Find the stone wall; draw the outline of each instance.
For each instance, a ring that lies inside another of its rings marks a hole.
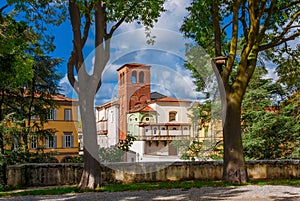
[[[107,164],[101,167],[101,176],[106,183],[132,183],[147,182],[170,181],[197,180],[221,180],[222,176],[222,161],[198,161],[194,162],[176,162],[172,163],[168,162],[121,163]],[[83,164],[61,163],[51,164],[27,164],[8,166],[8,186],[48,186],[55,185],[78,184],[80,180],[83,168]],[[300,179],[300,160],[267,160],[263,161],[247,161],[247,169],[250,180],[283,179],[297,178]]]

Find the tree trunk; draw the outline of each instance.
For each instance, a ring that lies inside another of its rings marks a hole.
[[[96,127],[96,123],[94,113],[94,92],[92,92],[87,89],[81,88],[85,90],[80,90],[78,94],[79,96],[80,112],[82,123],[83,136],[84,150],[84,168],[81,180],[79,186],[79,188],[83,190],[86,189],[94,189],[102,184],[102,180],[100,176],[100,165],[99,160],[97,140]]]
[[[241,132],[241,123],[240,119],[241,113],[241,101],[234,100],[233,97],[231,100],[227,98],[226,109],[226,115],[224,124],[223,129],[224,151],[223,179],[225,181],[231,183],[235,183],[239,184],[248,182],[248,177],[243,154],[243,150]]]
[[[79,184],[79,188],[82,190],[90,189],[94,189],[98,187],[102,184],[102,180],[100,176],[101,176],[100,171],[100,165],[98,160],[96,159],[84,148],[84,167],[80,183]]]
[[[1,155],[3,162],[2,160],[2,165],[0,166],[1,172],[1,179],[0,184],[5,185],[7,184],[7,180],[6,171],[7,173],[6,166],[7,166],[5,154],[4,149],[4,137],[2,132],[0,130],[0,151]],[[2,109],[4,101],[4,91],[2,91],[0,103],[0,122],[3,121],[3,114]]]

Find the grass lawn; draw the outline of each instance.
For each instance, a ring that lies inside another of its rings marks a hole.
[[[92,192],[101,192],[106,191],[110,192],[125,191],[149,190],[162,189],[183,188],[187,189],[191,188],[212,187],[228,187],[234,185],[220,181],[184,181],[180,182],[170,182],[148,183],[124,184],[111,184],[103,185]],[[24,196],[27,195],[52,195],[59,194],[78,193],[82,192],[75,186],[67,186],[63,187],[52,187],[24,189],[12,190],[4,191],[0,192],[0,197]],[[243,185],[281,185],[300,186],[300,179],[292,179],[290,180],[280,180],[260,181],[256,181],[250,182]],[[235,185],[236,186],[240,185]]]

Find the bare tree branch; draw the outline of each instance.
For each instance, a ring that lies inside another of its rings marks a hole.
[[[81,42],[82,44],[81,34],[81,30],[80,28],[81,24],[81,20],[80,11],[77,4],[75,0],[70,0],[69,3],[69,10],[71,21],[72,28],[73,32],[73,54],[76,54],[76,57],[73,57],[72,62],[75,66],[77,72],[78,74],[79,70],[83,64],[84,59],[83,58],[82,49]]]
[[[298,28],[297,32],[287,37],[284,36],[287,35],[288,31],[296,27],[300,27],[300,25],[299,24],[295,25],[293,25],[297,18],[299,18],[300,14],[300,11],[297,11],[297,12],[293,14],[293,16],[288,24],[283,28],[281,33],[277,36],[272,39],[272,41],[267,44],[260,46],[259,49],[260,51],[277,46],[281,44],[290,40],[293,40],[300,35],[300,31]]]
[[[232,21],[230,22],[223,27],[221,31],[223,32],[221,33],[225,33],[225,29],[231,25],[232,23]]]
[[[76,56],[74,50],[73,50],[67,64],[68,70],[68,79],[72,87],[76,90],[75,88],[76,84],[76,81],[74,73],[74,68],[75,64],[74,59]]]
[[[222,52],[221,45],[222,44],[221,33],[219,17],[219,6],[217,0],[213,0],[211,5],[212,21],[213,25],[214,35],[215,41],[214,39],[215,56],[222,56]],[[218,67],[220,72],[222,71],[222,67],[216,66]]]
[[[291,2],[282,6],[274,8],[274,11],[278,11],[286,9],[291,7],[300,3],[300,1],[299,0],[297,1]],[[269,12],[269,9],[271,8],[267,8],[263,11],[265,12]]]
[[[268,44],[259,46],[259,51],[264,51],[264,50],[272,48],[282,44],[288,41],[294,40],[298,37],[300,36],[300,31],[297,32],[297,33],[290,36],[286,38],[282,38],[281,40],[277,40],[269,43]]]
[[[236,55],[237,50],[238,34],[238,13],[241,2],[241,0],[239,0],[235,2],[233,13],[233,18],[232,23],[233,21],[232,34],[232,39],[230,45],[230,51],[227,64],[225,69],[224,70],[222,75],[222,79],[224,84],[227,83],[228,85],[229,81],[228,83],[229,76],[232,70],[234,63]],[[226,88],[230,86],[225,86],[226,91],[228,91]]]
[[[239,18],[242,24],[243,28],[244,37],[247,41],[248,37],[247,37],[248,35],[248,27],[246,21],[246,9],[247,11],[246,6],[246,1],[244,1],[242,5],[242,16],[243,17]]]
[[[267,16],[264,22],[263,28],[261,30],[259,35],[259,39],[260,41],[262,40],[264,35],[265,35],[266,30],[269,28],[270,24],[270,20],[273,12],[274,6],[275,5],[274,1],[272,1],[267,13]]]
[[[85,15],[85,24],[83,32],[83,36],[81,42],[81,44],[82,48],[85,44],[88,37],[88,33],[90,28],[91,22],[91,10],[92,10],[94,5],[92,1],[89,6],[87,1],[84,2],[86,9],[86,11],[84,17]]]
[[[4,6],[0,8],[0,13],[2,13],[2,11],[8,7],[8,4],[4,5]]]

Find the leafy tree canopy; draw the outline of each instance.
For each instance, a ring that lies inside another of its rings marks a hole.
[[[0,25],[0,58],[1,62],[0,67],[1,72],[0,87],[2,91],[10,88],[10,89],[22,86],[25,82],[33,77],[33,71],[32,67],[33,63],[33,59],[31,55],[27,51],[31,43],[34,39],[31,32],[29,27],[23,22],[18,22],[14,20],[11,16],[2,16],[2,21]]]

